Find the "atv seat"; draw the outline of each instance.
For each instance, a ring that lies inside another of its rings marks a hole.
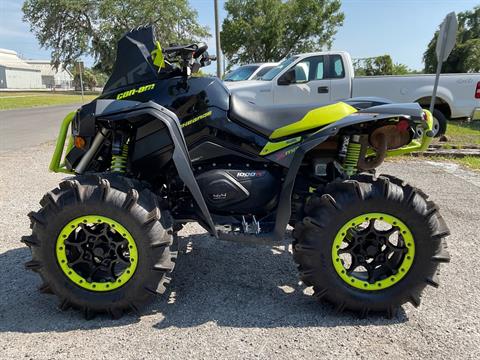
[[[255,104],[253,101],[243,98],[233,93],[230,97],[230,105],[229,116],[232,121],[237,122],[252,130],[269,138],[275,139],[292,135],[306,131],[326,125],[341,119],[350,114],[358,110],[342,102],[320,107],[313,105],[279,105],[263,106]]]

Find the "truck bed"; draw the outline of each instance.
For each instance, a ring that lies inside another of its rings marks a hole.
[[[428,104],[433,88],[435,77],[433,74],[417,74],[419,75],[383,76],[370,76],[354,77],[352,80],[352,94],[354,97],[361,96],[377,96],[387,98],[395,102],[418,102]],[[474,109],[480,107],[480,98],[475,97],[477,87],[480,82],[480,74],[476,73],[467,73],[463,74],[441,74],[437,94],[438,102],[449,104],[451,118],[456,118],[471,117]]]

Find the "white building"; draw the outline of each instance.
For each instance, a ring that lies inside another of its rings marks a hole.
[[[19,58],[16,52],[11,50],[0,49],[0,89],[37,89],[46,88],[42,84],[41,71],[35,68],[23,60]]]
[[[43,86],[49,89],[55,88],[68,89],[72,88],[73,76],[69,71],[61,66],[56,70],[52,67],[49,60],[24,60],[34,68],[41,71],[41,79]]]

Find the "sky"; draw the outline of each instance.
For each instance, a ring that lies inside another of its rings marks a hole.
[[[423,68],[422,56],[433,34],[447,13],[452,11],[459,12],[472,9],[476,5],[480,5],[480,0],[343,0],[341,9],[345,15],[345,20],[343,26],[339,28],[332,46],[332,50],[344,50],[349,52],[353,58],[359,58],[390,54],[395,62],[404,64],[413,69],[419,70]],[[50,51],[46,49],[41,49],[33,34],[29,32],[29,25],[23,22],[21,8],[23,0],[0,0],[0,47],[17,51],[23,58],[49,59]],[[214,34],[214,23],[213,0],[190,0],[190,4],[198,11],[200,23],[209,27],[211,33]],[[207,40],[210,54],[216,53],[214,37]],[[219,0],[220,12],[220,20],[226,16],[223,6],[225,1]],[[205,70],[210,73],[215,73],[215,64]],[[84,60],[88,66],[92,64],[92,59],[85,56]]]

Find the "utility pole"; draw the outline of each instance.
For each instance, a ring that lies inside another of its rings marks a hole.
[[[217,68],[217,77],[221,79],[222,77],[222,54],[221,50],[220,33],[219,15],[218,10],[218,0],[214,0],[214,4],[215,24],[216,48],[217,56],[216,62]]]
[[[81,89],[82,103],[84,102],[84,96],[83,79],[83,74],[82,76],[83,68],[83,62],[79,61],[78,63],[79,69],[80,85]]]

